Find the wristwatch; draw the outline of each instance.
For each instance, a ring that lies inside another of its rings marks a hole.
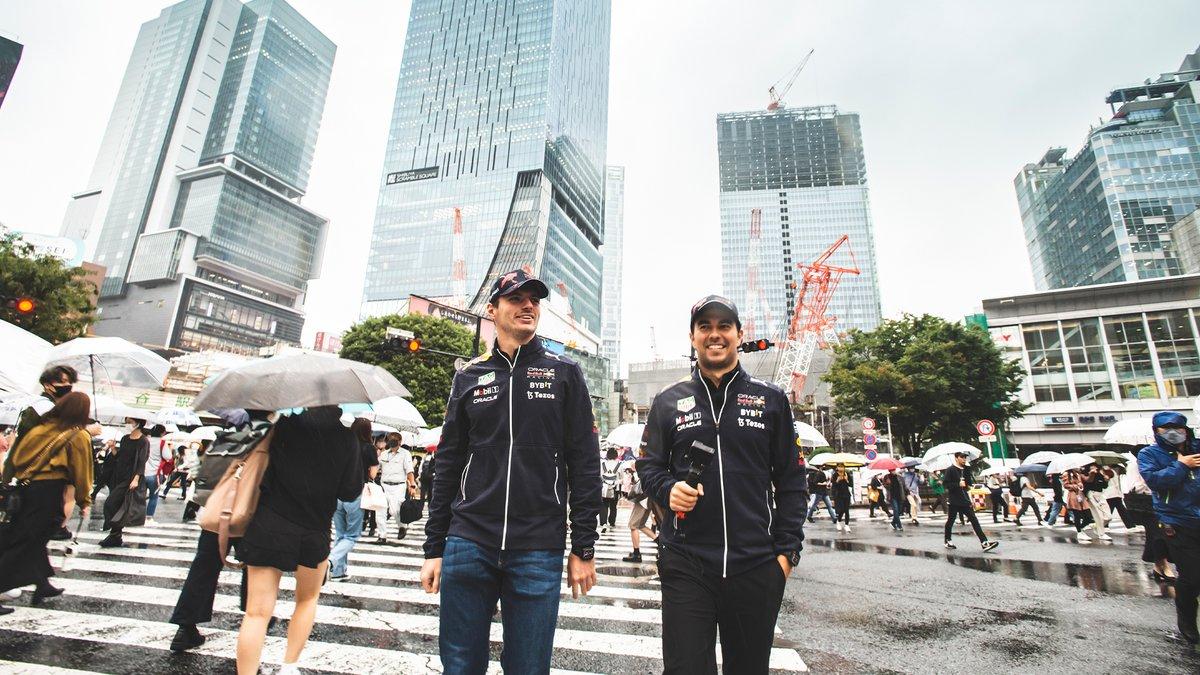
[[[793,568],[797,567],[800,561],[801,556],[799,551],[795,550],[788,552],[779,554],[785,556],[788,562]]]
[[[590,547],[581,547],[572,549],[572,554],[575,555],[584,561],[591,561],[594,557],[594,547],[588,546]]]

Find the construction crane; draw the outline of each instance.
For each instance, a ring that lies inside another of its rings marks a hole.
[[[764,321],[764,327],[760,327],[756,324],[756,318],[766,305],[762,298],[763,294],[759,281],[759,264],[761,241],[761,209],[756,208],[751,210],[750,227],[749,226],[750,242],[749,259],[747,269],[746,295],[744,309],[747,319],[745,325],[745,333],[746,339],[754,339],[762,328],[769,330],[770,326],[769,319]]]
[[[452,293],[453,299],[452,304],[462,308],[467,307],[466,288],[466,272],[463,240],[462,217],[461,209],[455,206],[454,213],[452,247]]]
[[[769,88],[769,94],[771,101],[767,108],[768,112],[776,110],[784,105],[783,99],[788,93],[807,64],[809,60],[815,51],[813,48],[800,62],[797,66]],[[778,87],[786,80],[781,89]]]
[[[836,318],[826,314],[829,302],[840,281],[843,274],[860,275],[847,235],[843,235],[812,263],[796,265],[802,273],[795,308],[782,345],[774,382],[786,391],[793,402],[798,401],[806,379],[817,345],[826,346],[837,341],[837,334],[834,328]],[[844,244],[852,265],[848,267],[830,264],[829,260]]]

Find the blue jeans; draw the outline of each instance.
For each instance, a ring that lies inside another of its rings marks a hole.
[[[502,667],[506,673],[549,673],[563,574],[563,552],[559,550],[505,551],[484,547],[465,539],[451,536],[447,540],[442,560],[440,587],[441,596],[439,647],[444,672],[451,675],[484,673],[488,665],[491,620],[499,600],[503,627]]]
[[[153,517],[158,503],[158,478],[156,474],[144,476],[145,483],[148,491],[147,494],[146,517]]]
[[[902,527],[901,519],[904,503],[901,501],[893,499],[891,500],[892,514],[892,526],[897,529],[901,529]]]
[[[363,524],[363,511],[360,506],[361,497],[351,501],[344,501],[338,500],[333,519],[335,535],[329,558],[330,562],[330,575],[335,577],[345,575],[348,555],[355,545],[361,533]]]
[[[1052,500],[1048,508],[1048,512],[1046,517],[1044,520],[1045,525],[1050,526],[1054,525],[1065,503],[1056,500]]]
[[[811,498],[807,518],[811,519],[814,513],[818,510],[819,504],[819,500],[822,501],[830,517],[832,522],[837,520],[832,507],[830,497],[826,494],[818,494],[814,493]]]

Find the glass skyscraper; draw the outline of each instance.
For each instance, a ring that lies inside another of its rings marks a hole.
[[[1183,271],[1170,243],[1170,229],[1200,204],[1200,50],[1186,57],[1178,70],[1140,84],[1115,89],[1106,97],[1113,114],[1108,121],[1090,131],[1083,147],[1068,160],[1065,148],[1052,148],[1036,163],[1026,165],[1014,181],[1036,288],[1042,290],[1179,275]]]
[[[413,0],[387,146],[364,289],[363,315],[377,315],[400,310],[411,293],[441,299],[481,310],[491,281],[500,272],[526,266],[569,300],[574,321],[595,334],[601,325],[602,258],[607,120],[610,7],[609,1],[527,0],[500,2],[469,0]],[[456,289],[452,271],[458,261],[465,267],[466,284]],[[461,217],[461,239],[455,247],[455,213]]]
[[[800,263],[813,261],[845,233],[862,274],[844,276],[826,311],[837,319],[835,329],[874,329],[882,319],[864,154],[858,114],[840,112],[835,105],[720,114],[717,119],[720,193],[723,293],[739,304],[744,325],[753,325],[754,338],[780,336],[795,306]],[[760,230],[756,240],[752,235],[752,210],[760,210]],[[757,292],[751,282],[753,262],[757,263]],[[848,256],[830,262],[849,262]]]
[[[609,379],[618,379],[620,372],[621,326],[622,314],[623,237],[625,168],[617,166],[607,166],[604,211],[603,290],[601,338],[601,355],[608,359],[610,370]]]
[[[318,275],[327,220],[302,206],[336,46],[283,0],[184,0],[142,26],[120,89],[88,188],[72,197],[62,234],[85,241],[86,258],[106,267],[96,333],[124,337],[139,343],[192,350],[213,349],[250,354],[278,343],[298,344],[304,319],[301,309],[307,281]]]
[[[0,35],[0,105],[2,105],[20,60],[23,49],[23,45]]]

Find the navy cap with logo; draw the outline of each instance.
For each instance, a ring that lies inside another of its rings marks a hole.
[[[694,326],[698,316],[705,310],[715,305],[717,307],[731,314],[739,330],[743,327],[742,326],[736,305],[731,300],[719,295],[707,295],[692,306],[689,327]]]
[[[526,287],[539,299],[543,299],[549,296],[549,289],[542,281],[532,276],[522,269],[516,269],[499,276],[492,285],[488,302],[494,305],[500,297],[514,292],[521,288]]]

